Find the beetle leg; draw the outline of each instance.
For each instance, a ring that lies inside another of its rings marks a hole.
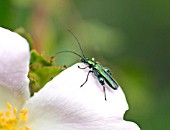
[[[90,66],[87,66],[83,68],[82,68],[79,66],[77,67],[80,69],[85,69],[89,67]]]
[[[94,71],[90,70],[87,75],[87,77],[85,81],[80,87],[82,87],[88,80],[89,74]]]
[[[98,79],[100,83],[103,87],[103,89],[105,100],[107,100],[106,97],[106,93],[104,83],[105,85],[104,81],[104,78],[102,77],[98,77]]]
[[[107,102],[106,95],[105,86],[103,84],[103,90],[105,99]]]

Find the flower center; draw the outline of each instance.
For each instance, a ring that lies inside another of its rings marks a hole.
[[[28,121],[27,113],[28,113],[27,109],[22,109],[19,113],[18,110],[9,103],[6,103],[6,107],[7,107],[6,111],[0,111],[0,130],[30,130],[30,128],[28,126],[24,125],[22,125]]]

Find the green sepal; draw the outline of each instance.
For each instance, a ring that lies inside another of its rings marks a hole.
[[[32,43],[33,43],[31,35],[22,27],[20,27],[16,29],[13,31],[17,33],[26,39],[27,40],[29,44],[30,50],[32,50]]]
[[[34,50],[31,51],[30,68],[29,74],[28,76],[30,80],[30,86],[29,84],[31,93],[31,95],[35,94],[33,93],[39,91],[45,84],[51,80],[57,75],[65,69],[67,67],[63,67],[54,65],[54,57],[46,58]]]

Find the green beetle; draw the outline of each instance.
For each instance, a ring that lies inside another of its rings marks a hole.
[[[61,51],[56,54],[66,52],[72,53],[80,57],[81,58],[81,62],[85,63],[86,65],[87,63],[87,66],[83,68],[81,68],[79,65],[78,68],[82,69],[90,68],[89,73],[88,71],[87,77],[85,81],[80,87],[81,87],[88,81],[88,77],[90,73],[92,73],[97,77],[99,82],[103,87],[104,94],[105,100],[107,100],[106,97],[105,85],[105,81],[107,83],[109,87],[115,90],[118,89],[119,86],[117,82],[113,79],[111,75],[111,71],[107,68],[105,68],[94,60],[94,58],[90,59],[91,58],[86,58],[81,47],[80,43],[75,35],[69,30],[68,30],[75,38],[79,46],[82,53],[82,56],[76,53],[76,52],[65,50],[67,51]]]

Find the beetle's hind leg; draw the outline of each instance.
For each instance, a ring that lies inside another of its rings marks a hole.
[[[106,95],[105,86],[103,85],[102,84],[103,87],[104,97],[107,102]]]
[[[105,88],[104,84],[105,86],[104,79],[103,77],[98,77],[98,79],[100,83],[103,87],[104,96],[105,100],[107,100],[106,97],[106,92]]]
[[[90,70],[87,75],[85,82],[79,87],[82,87],[88,80],[89,74],[94,71]]]

